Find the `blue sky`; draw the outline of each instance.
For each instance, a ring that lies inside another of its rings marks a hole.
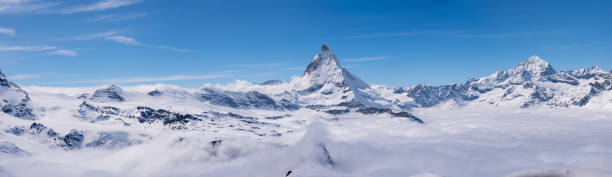
[[[597,65],[606,70],[612,69],[612,1],[487,1],[466,1],[434,0],[412,1],[323,1],[315,0],[243,1],[221,0],[191,1],[132,0],[80,0],[58,1],[30,0],[0,0],[0,69],[14,81],[22,85],[65,86],[85,86],[115,83],[122,85],[165,83],[197,88],[206,83],[228,83],[238,79],[257,82],[273,79],[287,80],[292,76],[301,74],[314,55],[318,53],[321,44],[326,43],[333,49],[345,67],[368,83],[396,86],[411,86],[421,83],[432,85],[461,82],[470,78],[486,76],[496,71],[511,68],[532,55],[537,55],[548,61],[558,70],[573,70]]]

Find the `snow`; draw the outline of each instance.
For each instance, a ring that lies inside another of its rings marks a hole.
[[[241,81],[225,85],[205,84],[200,90],[162,84],[133,86],[127,87],[112,85],[73,88],[29,86],[20,88],[16,86],[0,87],[0,98],[14,100],[14,95],[31,98],[27,104],[33,108],[36,120],[21,119],[10,114],[0,113],[0,176],[160,176],[352,176],[468,177],[479,176],[531,177],[540,176],[571,177],[612,177],[612,116],[612,94],[604,83],[610,80],[610,74],[596,67],[568,72],[556,72],[547,62],[536,56],[531,57],[514,68],[462,84],[455,84],[438,87],[420,86],[404,88],[368,84],[341,67],[334,52],[324,44],[302,76],[297,76],[288,81],[265,85]],[[306,106],[321,105],[339,109],[348,109],[337,104],[355,101],[367,107],[388,108],[398,111],[407,111],[424,120],[425,124],[420,124],[403,117],[394,117],[388,114],[363,114],[353,110],[336,115],[326,113],[324,109],[311,109]],[[437,98],[446,95],[451,96],[429,107],[419,106],[417,96],[407,96],[413,89],[432,89],[419,92]],[[231,107],[201,98],[203,94],[219,94],[247,106]],[[268,96],[276,105],[286,99],[302,108],[295,110],[259,106]],[[578,80],[578,84],[546,81],[551,74]],[[82,136],[83,142],[75,142],[70,148],[66,144],[66,135],[72,133],[77,140]],[[469,96],[479,96],[472,100],[453,99],[458,90]],[[575,101],[582,99],[586,95],[591,95],[589,102],[582,106],[572,106]],[[593,95],[594,83],[603,83],[602,90]],[[180,119],[177,124],[165,124],[164,118]],[[42,124],[47,128],[43,132],[31,126],[38,127]],[[51,128],[58,135],[50,137]],[[490,89],[483,92],[473,88]]]
[[[95,123],[83,123],[89,126],[76,126],[80,129],[90,132],[117,130],[129,132],[131,136],[143,136],[143,143],[117,149],[89,148],[68,151],[56,148],[50,148],[44,144],[23,140],[16,136],[4,133],[0,135],[32,155],[21,157],[2,157],[0,165],[6,173],[15,176],[35,176],[48,173],[53,176],[84,176],[92,173],[107,176],[281,176],[291,169],[294,176],[496,176],[524,174],[540,174],[532,171],[568,171],[572,174],[592,173],[596,176],[607,176],[611,175],[612,139],[608,136],[611,132],[612,121],[607,110],[564,109],[560,110],[533,109],[511,110],[492,107],[478,109],[448,108],[416,109],[414,113],[421,117],[426,117],[427,124],[421,125],[397,118],[381,117],[375,118],[357,114],[344,115],[333,120],[315,112],[302,112],[299,116],[276,121],[283,127],[293,127],[293,133],[286,133],[279,137],[254,137],[229,129],[217,132],[209,130],[168,130],[161,127],[119,127]],[[6,116],[2,116],[2,126],[19,124],[11,121],[24,121]],[[320,144],[324,144],[334,164],[329,164]],[[209,142],[220,139],[224,140],[215,147]],[[61,125],[49,126],[62,131]],[[294,123],[303,119],[303,124]],[[82,122],[75,119],[65,121]]]

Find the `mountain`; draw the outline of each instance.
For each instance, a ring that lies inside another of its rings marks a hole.
[[[381,102],[388,102],[382,98],[378,97],[375,93],[370,91],[370,85],[351,73],[346,69],[341,67],[339,60],[331,49],[327,45],[323,44],[319,54],[315,56],[304,72],[302,77],[293,79],[288,83],[293,84],[293,90],[297,90],[298,96],[300,100],[299,104],[312,108],[323,108],[339,110],[342,109],[345,111],[351,108],[390,108],[390,104],[381,104]]]
[[[23,119],[33,120],[35,117],[32,111],[31,105],[29,104],[30,100],[28,94],[24,91],[16,84],[8,80],[4,74],[0,70],[0,107],[4,113]]]
[[[605,150],[609,142],[610,126],[609,113],[612,103],[612,74],[595,67],[570,71],[557,71],[546,61],[536,56],[531,57],[512,68],[461,83],[436,86],[418,85],[409,88],[370,85],[343,67],[337,55],[324,44],[301,75],[286,81],[272,80],[261,83],[238,81],[224,85],[208,85],[195,89],[163,84],[130,86],[109,85],[67,88],[30,86],[22,87],[10,81],[0,72],[0,169],[0,176],[38,176],[42,173],[64,176],[251,176],[344,176],[348,168],[354,176],[405,176],[433,169],[445,176],[475,176],[442,169],[451,166],[460,167],[467,163],[480,167],[483,162],[506,162],[510,156],[511,163],[498,164],[492,168],[504,173],[515,164],[534,164],[534,168],[540,168],[541,154],[548,154],[560,159],[548,163],[557,168],[560,162],[568,162],[571,167],[576,157],[586,157],[579,162],[612,154]],[[398,169],[381,170],[390,160],[403,165],[390,165]],[[523,151],[515,151],[517,143],[534,149]],[[551,144],[562,149],[551,153]],[[474,174],[482,174],[482,168],[474,168]],[[596,163],[591,163],[601,169],[611,169]],[[490,172],[488,176],[503,176],[503,174]],[[566,152],[582,152],[569,157]],[[419,171],[400,172],[404,169]]]
[[[147,126],[159,124],[172,129],[203,129],[206,122],[215,125],[220,129],[230,127],[259,136],[279,135],[283,128],[277,121],[291,118],[305,113],[318,115],[325,118],[360,116],[400,118],[420,123],[426,122],[410,113],[414,109],[450,105],[461,107],[478,107],[485,106],[519,108],[545,106],[553,108],[594,106],[608,105],[612,86],[612,74],[595,67],[570,71],[556,71],[548,62],[537,56],[532,56],[510,69],[496,72],[486,77],[471,79],[463,83],[434,86],[419,85],[409,88],[370,85],[341,66],[339,58],[327,45],[323,44],[319,52],[307,66],[302,76],[298,76],[287,81],[271,80],[260,84],[241,81],[225,85],[206,85],[199,89],[189,89],[161,84],[148,86],[122,87],[115,85],[87,88],[51,88],[33,89],[30,94],[35,95],[33,104],[29,94],[0,73],[0,104],[4,113],[21,119],[35,120],[35,110],[41,110],[37,114],[44,116],[59,114],[64,121],[76,120],[99,124],[117,124],[125,126]],[[70,126],[69,132],[64,130],[65,136],[74,135],[75,139],[79,139],[80,135],[87,137],[87,131],[71,130],[78,127]],[[60,132],[53,132],[55,140],[62,147],[74,143],[63,141]],[[13,134],[21,134],[28,128],[12,127]],[[122,142],[133,141],[122,136]],[[228,121],[221,124],[217,121]]]
[[[108,85],[91,91],[67,94],[77,94],[74,106],[77,110],[76,117],[92,122],[121,119],[136,112],[147,109],[170,111],[169,115],[183,115],[189,113],[184,111],[173,112],[168,102],[178,101],[211,108],[203,111],[233,110],[243,112],[263,111],[293,112],[301,110],[310,110],[327,114],[332,116],[353,113],[369,115],[376,114],[407,118],[419,122],[423,121],[408,113],[415,108],[424,108],[450,104],[458,106],[494,106],[523,108],[537,106],[560,107],[580,107],[592,105],[600,105],[609,103],[600,95],[606,95],[612,88],[612,74],[595,67],[570,71],[556,71],[551,64],[537,56],[532,56],[510,69],[496,72],[486,77],[471,79],[463,83],[435,86],[419,85],[409,88],[370,85],[341,66],[339,59],[329,46],[323,44],[319,52],[307,66],[302,76],[286,81],[272,80],[259,84],[242,81],[226,85],[206,85],[196,91],[173,86],[158,86],[145,90],[125,92],[120,86]],[[3,112],[24,119],[35,119],[29,95],[17,85],[9,81],[0,72],[0,95]],[[199,112],[189,112],[196,116]]]
[[[369,87],[369,85],[357,77],[352,74],[346,69],[341,67],[338,59],[335,54],[327,45],[323,44],[319,54],[315,56],[304,72],[302,80],[306,80],[311,86],[316,87],[324,86],[330,84],[339,87],[346,87],[353,90],[360,89],[364,89]]]
[[[393,105],[391,101],[387,100],[371,89],[370,85],[351,73],[346,69],[341,67],[338,57],[327,45],[323,44],[319,52],[307,66],[302,76],[285,82],[275,81],[270,81],[263,84],[243,83],[237,83],[233,85],[223,86],[206,86],[201,89],[203,93],[201,98],[205,101],[209,101],[212,104],[237,108],[258,108],[282,110],[296,110],[299,108],[311,109],[335,115],[346,114],[346,113],[355,112],[366,114],[376,114],[383,113],[401,117],[407,117],[419,121],[416,117],[410,114],[403,109]]]
[[[557,72],[549,63],[537,56],[532,56],[518,65],[510,69],[496,72],[489,76],[477,79],[471,79],[462,84],[453,84],[438,86],[432,86],[418,85],[409,89],[397,88],[391,98],[404,97],[407,101],[400,103],[407,107],[430,107],[439,105],[442,103],[450,101],[459,105],[487,105],[511,107],[520,107],[522,108],[541,105],[552,107],[579,107],[587,105],[593,97],[597,96],[604,92],[611,90],[612,75],[596,67],[571,71],[567,71]]]
[[[121,88],[115,85],[111,85],[106,88],[99,89],[94,92],[90,99],[91,100],[99,102],[107,102],[111,101],[122,102],[126,100],[121,96],[122,92]]]

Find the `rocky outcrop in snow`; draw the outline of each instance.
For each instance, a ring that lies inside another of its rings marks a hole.
[[[108,87],[96,90],[90,99],[94,101],[101,102],[122,102],[126,100],[121,96],[122,92],[121,88],[115,85],[110,85]]]
[[[298,108],[298,106],[291,103],[287,100],[280,100],[277,104],[277,101],[265,94],[256,91],[238,92],[226,91],[209,88],[203,88],[200,96],[200,100],[209,102],[212,104],[222,106],[226,106],[234,108],[253,108],[257,109],[280,110],[294,110]]]
[[[4,113],[23,119],[32,120],[36,119],[33,113],[31,105],[29,104],[30,100],[28,94],[24,91],[16,84],[8,80],[4,74],[0,70],[0,107]]]

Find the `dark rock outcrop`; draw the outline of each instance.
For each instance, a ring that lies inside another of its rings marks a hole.
[[[131,118],[136,118],[141,123],[151,123],[159,121],[166,125],[171,124],[184,124],[194,120],[202,120],[190,114],[183,114],[172,112],[162,109],[153,109],[148,107],[140,106],[136,108],[138,112],[136,116],[131,116]]]
[[[83,132],[75,129],[72,129],[70,132],[61,138],[63,142],[62,146],[66,149],[70,150],[73,149],[80,149],[84,141],[84,137],[85,139]]]
[[[99,132],[97,136],[93,141],[86,144],[86,147],[107,148],[105,149],[118,149],[134,145],[135,144],[141,144],[142,142],[141,140],[131,139],[129,137],[129,133],[120,131],[112,131],[108,132]]]
[[[84,101],[80,104],[78,112],[82,120],[88,120],[93,122],[98,121],[108,120],[111,116],[115,115],[119,115],[120,111],[119,109],[114,107],[108,106],[95,106],[90,104],[85,101]]]
[[[121,96],[122,92],[121,88],[115,85],[110,85],[109,87],[96,90],[90,99],[93,100],[101,102],[105,102],[112,101],[121,102],[126,101],[124,100],[126,99]]]
[[[33,110],[30,104],[30,100],[29,95],[16,84],[8,80],[4,74],[0,70],[0,107],[1,111],[5,113],[21,119],[32,120],[36,119],[35,115],[33,114]]]

